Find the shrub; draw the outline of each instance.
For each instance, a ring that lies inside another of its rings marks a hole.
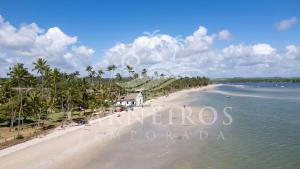
[[[18,139],[24,139],[24,136],[22,134],[18,134],[20,135],[17,135],[16,139],[20,140]]]

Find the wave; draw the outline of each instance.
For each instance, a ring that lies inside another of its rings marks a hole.
[[[226,86],[233,87],[244,90],[252,91],[267,92],[299,92],[299,90],[300,88],[286,88],[286,86],[279,85],[277,86],[278,85],[272,86],[270,86],[270,88],[265,87],[257,85],[255,86],[251,86],[239,84],[222,84],[222,86]]]
[[[295,100],[299,100],[299,98],[295,97],[282,97],[268,96],[253,94],[245,94],[239,93],[227,92],[218,90],[215,90],[211,91],[207,91],[211,93],[216,93],[221,94],[227,96],[245,97],[259,98],[270,99],[282,99]]]
[[[271,99],[275,97],[270,97],[266,96],[258,95],[242,94],[238,93],[227,92],[218,90],[213,90],[215,91],[208,91],[211,93],[216,93],[228,96],[232,96],[247,97],[251,97],[260,98],[264,98]]]

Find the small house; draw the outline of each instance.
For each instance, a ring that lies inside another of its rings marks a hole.
[[[143,92],[138,92],[140,93],[129,93],[128,95],[118,98],[116,102],[116,105],[120,105],[129,107],[136,106],[142,106],[142,105],[144,102],[144,97],[142,93]]]

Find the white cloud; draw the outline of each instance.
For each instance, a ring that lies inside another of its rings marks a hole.
[[[2,71],[0,71],[0,76],[4,76],[8,69],[8,67],[18,62],[23,62],[27,67],[32,68],[32,62],[36,60],[38,57],[42,57],[48,60],[49,64],[57,67],[65,71],[83,70],[86,65],[91,63],[91,59],[95,51],[86,46],[82,45],[78,45],[78,38],[75,36],[70,36],[64,33],[60,28],[56,27],[52,27],[45,31],[36,24],[35,23],[22,25],[19,28],[14,26],[7,21],[0,15],[0,66]]]
[[[41,49],[46,49],[48,53],[49,52],[60,52],[64,51],[67,47],[76,43],[77,41],[77,37],[71,37],[67,35],[63,32],[57,27],[52,27],[54,28],[49,28],[47,32],[43,35],[38,36],[36,39],[36,45],[40,47],[44,47]]]
[[[286,47],[286,54],[289,59],[295,59],[300,61],[300,47],[298,47],[294,45],[289,45],[287,46]]]
[[[300,47],[295,45],[288,45],[284,51],[276,49],[269,44],[261,43],[253,44],[249,45],[241,44],[230,45],[220,50],[214,49],[214,44],[221,40],[227,40],[231,38],[231,34],[227,29],[216,33],[208,33],[207,28],[201,26],[190,35],[182,38],[176,37],[166,34],[162,34],[154,33],[138,37],[130,43],[119,43],[107,50],[96,68],[105,67],[111,64],[115,64],[119,67],[124,68],[126,64],[132,64],[139,72],[142,68],[146,68],[151,72],[156,71],[171,75],[203,75],[213,77],[254,76],[299,76],[300,72]],[[59,28],[55,27],[44,30],[34,23],[15,27],[7,21],[0,14],[0,75],[4,76],[8,70],[8,67],[18,62],[23,62],[31,70],[33,61],[40,57],[46,58],[50,64],[68,72],[76,70],[83,71],[88,64],[92,64],[92,58],[95,51],[87,46],[79,44],[77,37],[68,35]],[[124,70],[119,69],[120,72],[126,74]]]
[[[221,63],[227,66],[233,66],[231,67],[242,66],[266,65],[277,61],[281,58],[279,56],[276,52],[276,50],[269,45],[267,44],[259,44],[244,46],[246,45],[239,44],[241,45],[230,45],[230,46],[223,49],[221,55],[220,55],[222,59]]]
[[[290,17],[292,18],[285,19],[275,24],[276,28],[281,31],[282,31],[286,30],[290,28],[296,24],[297,24],[299,20],[298,19],[297,17]]]
[[[227,30],[223,30],[219,32],[218,35],[219,40],[230,40],[231,36],[232,36],[230,32]]]
[[[34,23],[27,25],[21,26],[20,29],[17,29],[8,22],[6,21],[2,18],[0,24],[0,43],[1,47],[3,47],[11,49],[25,48],[35,43],[35,40],[39,33],[43,32],[43,30],[41,29]]]
[[[88,46],[83,46],[75,47],[76,46],[72,47],[72,51],[73,50],[75,54],[82,56],[84,56],[88,58],[92,56],[95,52],[94,50],[87,47]]]
[[[272,48],[269,44],[255,44],[257,45],[253,45],[253,51],[255,55],[274,55],[276,53],[276,49]]]
[[[104,58],[101,63],[102,67],[104,65],[106,66],[113,63],[119,66],[129,64],[139,65],[156,64],[164,61],[168,59],[168,57],[173,55],[174,51],[178,51],[181,47],[176,38],[174,38],[168,35],[157,35],[153,36],[142,36],[134,40],[133,43],[129,44],[120,43],[109,49],[105,54]]]
[[[104,67],[110,64],[115,64],[119,67],[124,68],[126,64],[131,64],[139,71],[143,68],[147,68],[151,72],[156,71],[171,75],[203,75],[213,77],[255,76],[296,76],[300,74],[300,47],[293,45],[286,46],[286,51],[280,52],[269,44],[260,43],[249,45],[240,44],[234,45],[230,45],[224,48],[220,51],[213,48],[214,43],[217,43],[217,40],[223,40],[228,38],[228,34],[220,38],[219,34],[209,34],[206,28],[201,26],[192,35],[182,38],[178,38],[164,34],[144,35],[135,39],[132,43],[127,44],[123,43],[118,44],[107,50],[102,60],[97,66]]]
[[[206,28],[202,26],[200,26],[193,34],[193,35],[186,37],[185,41],[185,45],[184,43],[186,50],[184,51],[203,51],[208,50],[211,46],[214,40],[214,36],[211,36],[207,35],[207,31],[208,32]]]

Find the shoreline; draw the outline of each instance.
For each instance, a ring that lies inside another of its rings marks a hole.
[[[137,107],[132,111],[125,111],[118,113],[113,114],[108,116],[92,120],[89,123],[89,125],[73,126],[62,129],[56,128],[52,133],[48,134],[41,138],[35,138],[30,140],[7,148],[0,151],[0,157],[5,157],[11,155],[17,154],[23,150],[27,150],[32,147],[36,146],[40,144],[47,144],[47,142],[53,142],[61,138],[66,137],[69,135],[80,135],[80,131],[89,130],[89,128],[96,133],[100,131],[104,133],[103,137],[107,136],[107,133],[117,130],[124,132],[124,128],[132,126],[134,123],[138,122],[138,118],[134,119],[133,121],[129,123],[124,125],[125,120],[129,118],[130,115],[136,116],[140,116],[142,113],[142,117],[138,117],[144,119],[154,113],[153,108],[154,108],[160,111],[168,104],[171,105],[172,100],[176,100],[180,99],[191,92],[196,92],[206,90],[210,90],[219,85],[217,84],[211,84],[211,85],[195,88],[186,89],[172,93],[167,96],[162,96],[149,100],[145,102],[144,107]],[[122,125],[120,121],[124,123]],[[120,117],[117,116],[119,113]],[[106,124],[111,123],[108,125]]]

